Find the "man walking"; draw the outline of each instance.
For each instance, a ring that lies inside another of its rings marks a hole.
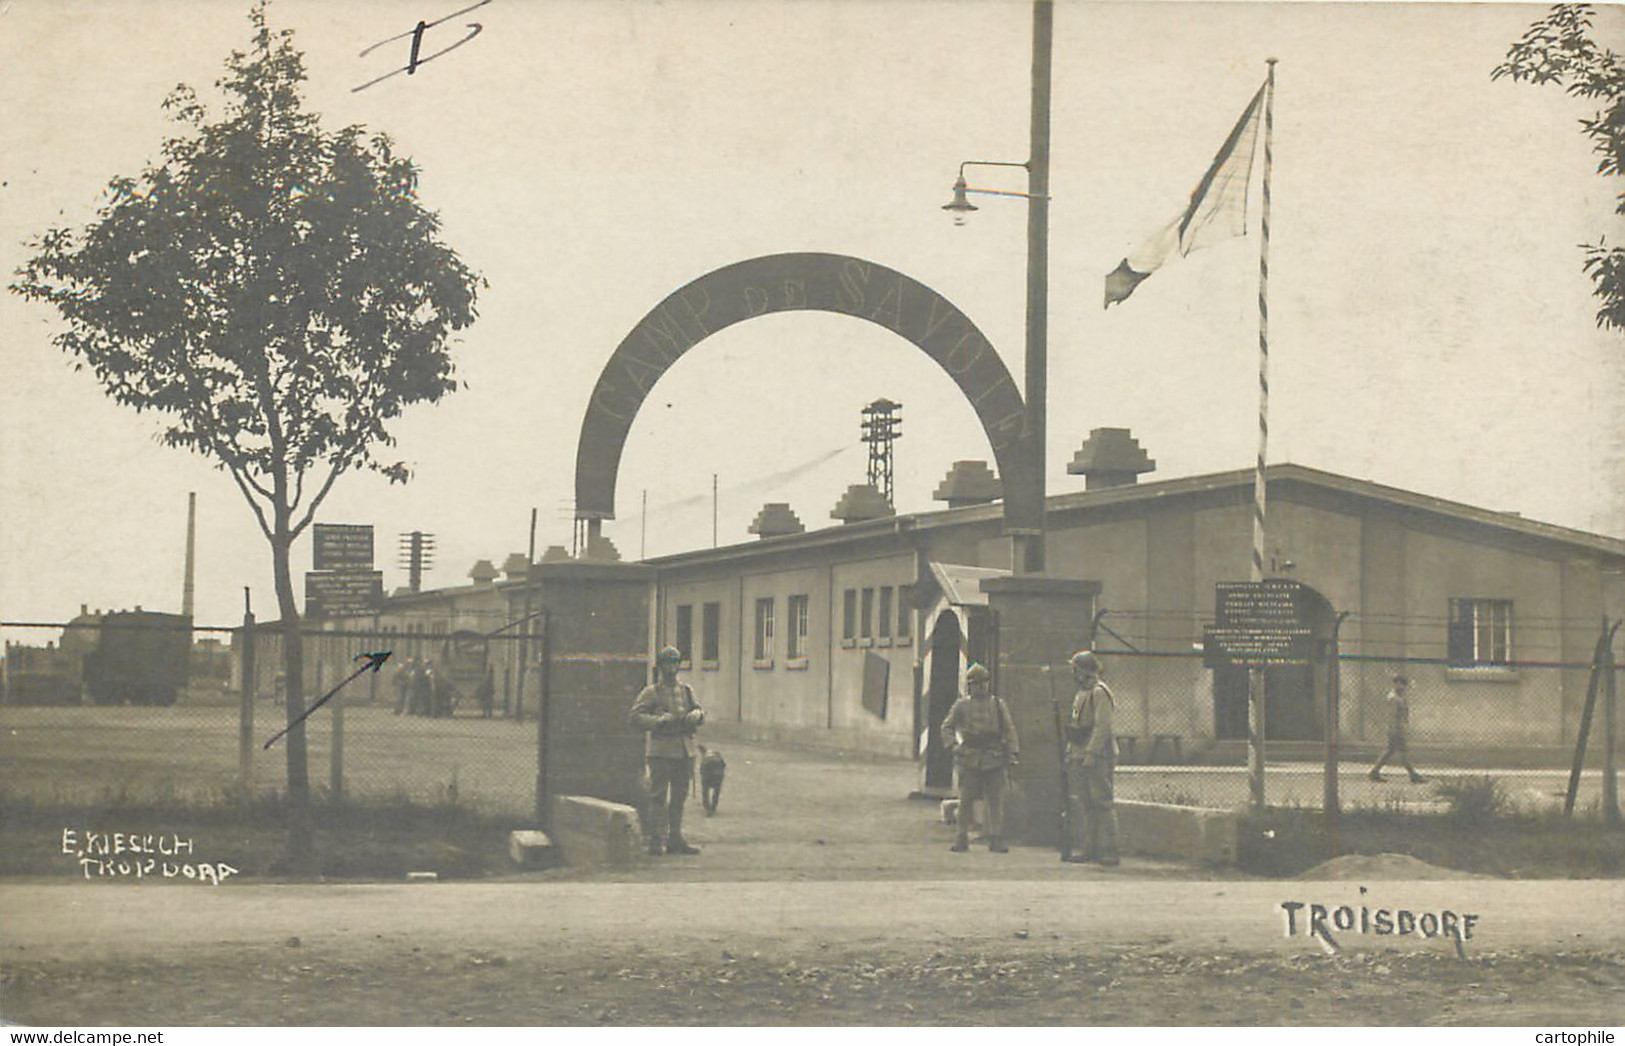
[[[704,713],[695,701],[690,687],[676,678],[682,655],[676,648],[668,646],[660,650],[656,659],[657,682],[641,690],[628,717],[633,727],[647,734],[646,749],[648,788],[644,825],[648,854],[658,856],[663,852],[678,855],[698,855],[699,849],[687,843],[681,832],[684,803],[689,789],[693,764],[693,734],[704,722]]]
[[[1003,700],[991,694],[989,670],[979,664],[972,664],[966,672],[968,696],[960,697],[951,708],[941,727],[941,737],[954,754],[959,774],[959,811],[956,842],[950,848],[956,852],[968,851],[969,839],[968,832],[975,800],[985,799],[987,807],[985,828],[990,852],[1009,852],[1002,838],[1004,794],[1008,767],[1017,764],[1019,757],[1019,742],[1014,725]]]
[[[1092,651],[1079,651],[1070,660],[1077,689],[1067,730],[1067,758],[1073,794],[1082,812],[1082,846],[1067,859],[1073,863],[1097,862],[1106,867],[1120,864],[1116,841],[1116,819],[1113,804],[1113,778],[1116,755],[1116,746],[1113,725],[1114,697],[1100,678],[1100,661]]]
[[[1397,759],[1407,770],[1411,783],[1423,783],[1427,779],[1418,773],[1409,759],[1406,736],[1408,730],[1409,714],[1408,694],[1411,682],[1404,674],[1397,674],[1392,678],[1393,685],[1385,699],[1388,727],[1388,747],[1368,774],[1373,781],[1385,781],[1380,770],[1392,759]]]

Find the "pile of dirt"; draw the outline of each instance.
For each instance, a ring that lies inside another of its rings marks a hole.
[[[1296,877],[1303,880],[1431,880],[1492,878],[1481,874],[1433,865],[1407,854],[1382,853],[1377,855],[1354,854],[1342,855],[1314,866]]]

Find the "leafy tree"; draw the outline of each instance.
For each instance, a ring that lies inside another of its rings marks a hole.
[[[382,136],[354,126],[328,133],[302,105],[303,60],[288,30],[270,30],[262,0],[252,8],[253,48],[231,54],[217,87],[226,98],[222,116],[213,121],[193,90],[181,84],[163,104],[184,130],[163,143],[161,161],[111,182],[95,222],[81,232],[55,227],[27,245],[36,255],[18,270],[11,291],[56,307],[66,324],[53,342],[91,370],[117,402],[166,415],[162,442],[210,456],[233,478],[270,545],[281,625],[289,723],[304,713],[302,645],[289,552],[341,475],[364,468],[404,483],[407,467],[377,456],[394,442],[387,426],[410,403],[437,401],[455,388],[449,334],[474,322],[481,279],[438,239],[439,221],[415,198],[419,171]],[[290,847],[295,857],[309,856],[310,838],[305,744],[302,726],[287,737]]]
[[[1533,25],[1509,50],[1505,62],[1492,71],[1492,80],[1510,76],[1514,81],[1560,85],[1572,96],[1600,101],[1602,107],[1590,118],[1579,121],[1584,134],[1592,140],[1600,174],[1617,177],[1625,173],[1625,65],[1620,56],[1596,43],[1591,22],[1595,12],[1589,4],[1567,4],[1554,7],[1547,16]],[[1597,325],[1625,331],[1625,247],[1609,247],[1601,237],[1596,245],[1581,245],[1586,254],[1584,268],[1594,282],[1594,293],[1602,302]],[[1616,213],[1625,215],[1625,192],[1620,192]]]

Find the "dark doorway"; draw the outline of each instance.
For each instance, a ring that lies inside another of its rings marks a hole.
[[[937,618],[930,637],[931,667],[930,677],[926,682],[927,742],[925,756],[925,788],[930,789],[951,789],[953,785],[953,757],[941,740],[939,728],[959,694],[960,654],[962,647],[962,637],[958,617],[950,611],[944,611]]]
[[[1265,670],[1265,696],[1266,740],[1293,741],[1312,741],[1323,737],[1323,727],[1314,692],[1312,665],[1273,666]],[[1249,671],[1240,667],[1225,667],[1212,670],[1215,706],[1215,737],[1219,740],[1246,740],[1248,736],[1248,711]]]

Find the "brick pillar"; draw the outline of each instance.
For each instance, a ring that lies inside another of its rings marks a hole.
[[[1056,845],[1061,796],[1059,752],[1051,693],[1068,709],[1074,691],[1068,658],[1086,645],[1101,583],[1093,581],[1026,575],[985,579],[981,584],[995,616],[996,637],[995,692],[1007,702],[1021,742],[1021,763],[1011,772],[1016,794],[1008,807],[1006,833],[1013,841],[1042,845]]]
[[[550,664],[537,677],[548,706],[538,771],[539,786],[549,797],[573,793],[636,806],[644,752],[644,737],[630,729],[626,719],[636,695],[648,681],[652,656],[649,646],[649,608],[655,571],[637,564],[573,561],[538,563],[539,607],[548,615]]]

